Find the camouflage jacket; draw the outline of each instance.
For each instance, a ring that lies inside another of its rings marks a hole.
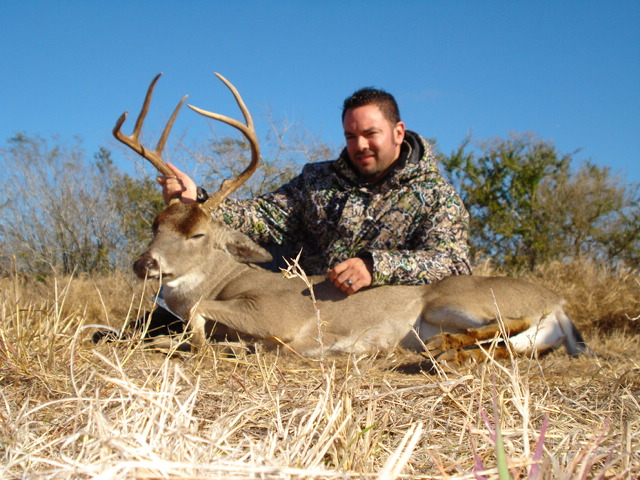
[[[300,263],[307,274],[323,275],[337,263],[356,256],[370,256],[373,260],[374,272],[372,285],[429,283],[450,275],[471,273],[468,257],[468,214],[457,192],[441,175],[429,143],[417,134],[407,130],[400,159],[391,174],[376,184],[364,184],[350,163],[345,149],[337,160],[307,164],[301,174],[275,191],[250,200],[227,200],[217,212],[228,225],[248,235],[260,245],[291,245],[296,253],[302,248]]]

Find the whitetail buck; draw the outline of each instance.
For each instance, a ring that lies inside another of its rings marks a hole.
[[[152,242],[134,263],[134,271],[141,278],[158,278],[163,286],[163,297],[170,309],[186,321],[192,334],[192,345],[202,345],[213,324],[272,345],[282,345],[305,356],[342,352],[357,353],[391,349],[397,346],[418,350],[426,349],[442,358],[452,358],[457,354],[483,356],[478,344],[499,337],[507,339],[513,350],[520,353],[542,352],[564,345],[571,356],[588,350],[577,329],[564,312],[562,299],[545,287],[522,280],[505,277],[454,276],[434,284],[421,286],[383,286],[365,289],[349,297],[337,289],[325,277],[309,277],[313,291],[299,278],[293,279],[251,265],[271,260],[270,254],[244,235],[222,224],[211,215],[225,199],[251,176],[259,162],[259,146],[251,117],[238,92],[224,77],[217,75],[233,93],[247,123],[189,106],[196,112],[232,125],[243,133],[251,145],[252,159],[245,171],[232,181],[226,180],[219,191],[204,204],[185,204],[174,200],[154,221]],[[114,130],[115,137],[149,160],[165,175],[172,175],[161,159],[162,150],[184,97],[168,121],[155,152],[148,151],[139,143],[139,136],[158,75],[150,85],[132,136],[124,136],[120,130],[127,112],[119,118]]]

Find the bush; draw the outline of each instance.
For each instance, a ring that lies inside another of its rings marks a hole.
[[[607,168],[599,167],[587,162],[575,169],[572,165],[574,154],[560,154],[554,145],[531,134],[513,135],[506,139],[498,138],[480,143],[478,151],[469,149],[469,138],[448,157],[440,153],[439,158],[447,175],[460,192],[471,216],[471,243],[476,262],[486,257],[499,264],[514,268],[532,269],[543,262],[588,256],[614,265],[621,262],[636,269],[640,264],[640,198],[638,185],[625,184]]]

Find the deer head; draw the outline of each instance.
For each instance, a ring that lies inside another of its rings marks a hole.
[[[226,198],[248,180],[257,168],[260,155],[259,145],[252,118],[237,89],[221,75],[214,74],[230,89],[245,119],[244,123],[229,117],[188,105],[192,109],[200,114],[228,124],[242,132],[251,145],[251,162],[243,172],[233,180],[224,180],[219,190],[203,204],[184,204],[174,198],[167,209],[160,213],[155,219],[153,228],[154,238],[150,245],[134,264],[134,270],[139,277],[162,277],[164,282],[181,277],[200,262],[204,261],[204,256],[215,249],[222,250],[239,262],[265,262],[271,259],[270,255],[244,235],[225,227],[220,223],[212,219],[211,215]],[[149,87],[140,113],[131,136],[126,136],[120,130],[127,116],[127,111],[119,117],[113,130],[114,137],[153,164],[161,174],[173,177],[173,173],[167,166],[162,158],[162,152],[175,119],[187,96],[180,101],[166,125],[155,150],[151,152],[141,144],[139,139],[143,123],[147,114],[155,85],[161,74],[157,74]]]

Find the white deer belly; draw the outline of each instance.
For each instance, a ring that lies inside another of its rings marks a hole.
[[[508,340],[514,350],[518,353],[528,354],[534,350],[542,352],[561,346],[565,340],[566,336],[560,325],[555,313],[550,313],[538,323],[533,325],[526,330],[516,335],[509,338]]]

